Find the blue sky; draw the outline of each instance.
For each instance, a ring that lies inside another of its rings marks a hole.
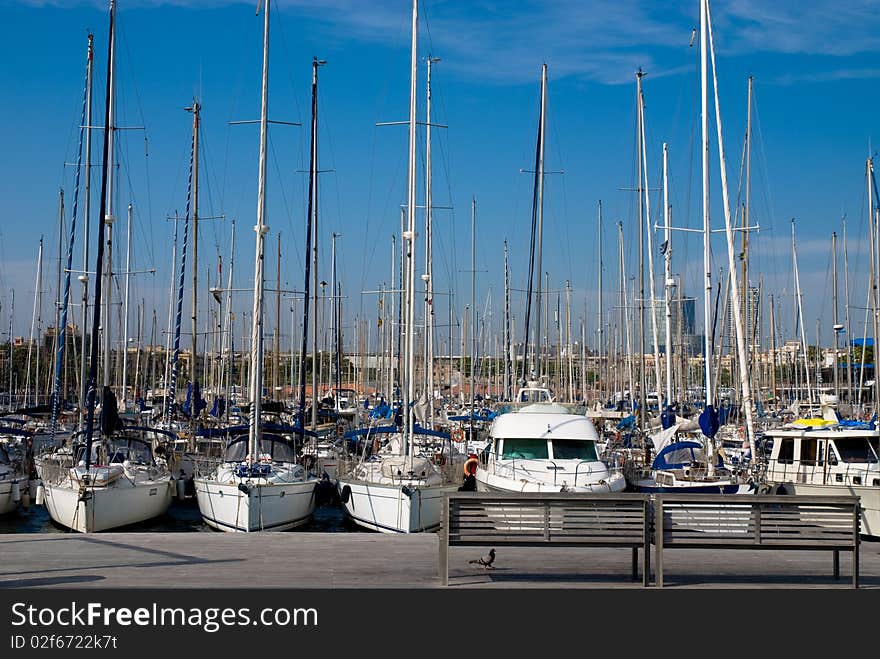
[[[534,156],[541,63],[549,64],[548,169],[565,171],[546,177],[544,260],[554,292],[571,281],[574,326],[584,315],[591,335],[597,319],[597,199],[603,200],[606,308],[612,304],[618,273],[615,222],[623,221],[628,275],[636,266],[635,195],[624,190],[635,183],[635,70],[643,67],[651,187],[659,186],[661,144],[669,142],[674,222],[696,228],[700,223],[698,47],[689,47],[692,28],[698,26],[699,2],[641,2],[633,0],[495,2],[426,0],[421,7],[419,113],[424,113],[424,57],[442,57],[433,72],[434,120],[449,127],[434,132],[434,195],[436,227],[435,276],[438,290],[455,290],[457,314],[469,300],[470,198],[477,200],[477,305],[484,309],[489,294],[495,304],[493,332],[501,331],[502,241],[508,238],[514,288],[525,288],[532,181],[529,173]],[[753,217],[762,230],[752,237],[752,280],[777,296],[783,334],[793,334],[790,220],[795,218],[807,331],[813,341],[817,317],[827,344],[831,326],[830,236],[846,213],[852,306],[864,307],[867,233],[864,167],[870,144],[879,142],[872,116],[879,96],[880,3],[734,0],[713,6],[721,107],[730,183],[735,200],[745,125],[747,76],[754,75]],[[202,215],[225,215],[201,226],[200,279],[215,271],[218,253],[228,263],[230,222],[236,220],[236,281],[243,288],[252,280],[258,137],[255,126],[228,126],[229,120],[258,118],[262,28],[253,4],[215,0],[122,0],[119,5],[119,125],[146,127],[121,133],[117,215],[130,202],[135,205],[133,270],[156,267],[156,276],[134,276],[131,294],[165,325],[173,227],[166,217],[184,209],[191,115],[183,111],[197,93],[203,106]],[[376,298],[359,293],[388,283],[390,243],[405,196],[406,128],[374,125],[407,118],[410,3],[406,0],[283,0],[273,3],[269,114],[276,120],[308,122],[312,56],[329,61],[320,73],[320,145],[321,175],[322,278],[329,281],[329,234],[335,231],[348,323],[356,316],[375,318]],[[107,21],[105,2],[0,0],[6,30],[0,43],[4,158],[0,165],[0,317],[5,328],[15,288],[15,334],[28,334],[38,238],[46,236],[44,319],[50,318],[56,268],[58,188],[64,187],[70,216],[76,148],[85,66],[86,33],[93,30],[96,43],[96,123],[102,123]],[[270,136],[267,279],[274,281],[276,234],[282,232],[282,282],[301,289],[306,195],[308,128],[274,127]],[[673,271],[683,274],[686,293],[700,297],[701,239],[675,235]],[[712,123],[713,227],[723,227],[720,182]],[[720,234],[713,238],[713,268],[727,268],[726,246]],[[81,266],[80,231],[73,263]],[[115,249],[124,254],[121,223]],[[200,292],[202,310],[213,303]],[[656,192],[651,209],[661,209]],[[236,306],[251,306],[243,295]]]

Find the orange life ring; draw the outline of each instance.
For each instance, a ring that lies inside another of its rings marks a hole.
[[[479,461],[477,457],[472,456],[465,462],[463,468],[465,476],[475,475],[477,469],[479,465]]]
[[[452,441],[459,443],[463,442],[465,438],[465,434],[462,428],[459,427],[453,430],[451,434]]]

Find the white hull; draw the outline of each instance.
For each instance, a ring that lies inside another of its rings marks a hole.
[[[346,512],[353,521],[364,528],[385,533],[412,533],[438,530],[441,524],[444,493],[457,489],[457,487],[436,485],[405,485],[376,484],[353,480],[339,480],[338,487]]]
[[[54,521],[73,530],[86,533],[102,531],[141,522],[164,514],[170,505],[172,498],[172,484],[169,477],[153,481],[140,482],[135,485],[115,483],[109,486],[83,489],[82,498],[79,486],[73,487],[44,482],[44,503]]]
[[[880,487],[872,486],[804,484],[800,483],[785,482],[775,484],[784,486],[787,494],[819,496],[859,496],[861,509],[861,534],[874,537],[880,537]]]
[[[19,479],[5,480],[0,481],[0,515],[12,512],[18,508],[20,501],[13,500],[13,483],[18,481],[20,492],[29,487],[28,480],[24,475]]]
[[[485,492],[543,493],[557,493],[561,492],[580,493],[611,493],[624,491],[626,485],[625,478],[620,474],[610,474],[608,478],[598,482],[574,487],[564,487],[560,485],[532,480],[510,478],[505,476],[491,473],[481,467],[477,469],[475,476],[478,491]]]
[[[219,531],[238,532],[283,531],[305,524],[310,520],[315,508],[315,480],[311,480],[283,483],[250,483],[247,493],[240,490],[237,483],[225,483],[198,477],[195,481],[196,496],[201,514],[206,524]]]

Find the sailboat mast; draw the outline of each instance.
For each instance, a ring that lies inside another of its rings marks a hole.
[[[476,336],[477,314],[475,303],[475,219],[476,205],[475,198],[472,198],[471,213],[471,307],[473,315],[473,319],[471,323],[471,351],[470,374],[470,426],[473,427],[473,421],[475,398],[475,370],[477,354],[476,349]]]
[[[505,238],[504,243],[504,273],[505,291],[504,332],[505,334],[503,352],[504,364],[504,377],[503,396],[505,401],[510,400],[511,394],[511,356],[510,352],[511,346],[510,315],[509,296],[510,292],[509,281],[508,248],[507,241]]]
[[[82,272],[79,278],[82,284],[82,294],[80,378],[79,418],[81,423],[84,419],[87,393],[86,382],[86,365],[88,356],[86,327],[88,318],[88,288],[89,232],[91,189],[91,154],[92,142],[91,138],[92,122],[92,100],[94,49],[94,36],[90,32],[88,39],[86,89],[86,116],[85,121],[86,131],[85,186],[83,224],[84,228]]]
[[[404,244],[406,248],[406,284],[405,289],[406,313],[405,357],[406,397],[402,402],[405,409],[405,433],[401,448],[407,454],[413,438],[415,393],[414,350],[415,331],[414,320],[415,254],[416,239],[415,226],[416,204],[416,103],[417,57],[418,0],[413,0],[412,11],[411,64],[409,111],[407,207],[407,228],[403,236]]]
[[[255,251],[254,284],[252,315],[250,379],[251,416],[249,427],[249,457],[251,461],[258,461],[259,457],[261,431],[260,422],[263,376],[263,298],[264,278],[263,274],[264,256],[264,240],[269,228],[265,223],[265,203],[268,108],[269,20],[271,2],[267,1],[264,7],[264,30],[261,99],[258,193]]]
[[[598,362],[597,367],[599,391],[597,392],[600,399],[604,399],[602,394],[605,386],[602,367],[603,361],[604,339],[604,321],[603,272],[604,268],[602,243],[603,243],[602,203],[601,198],[598,202],[598,216],[597,220],[598,230],[598,259],[599,263],[598,274],[598,327],[597,334]],[[584,387],[584,397],[586,401],[586,377],[584,373],[583,377]],[[584,339],[582,349],[585,355],[587,349],[585,340]]]
[[[536,364],[533,368],[532,376],[542,376],[541,369],[543,346],[541,327],[542,285],[541,279],[542,267],[543,212],[545,144],[547,78],[547,66],[545,62],[542,67],[540,117],[538,143],[538,154],[536,175],[537,179],[537,202],[536,206],[537,222],[536,253],[536,262],[535,271],[537,282],[537,288],[535,298],[536,305],[535,322],[535,346]]]
[[[659,337],[657,320],[655,290],[653,252],[653,242],[651,224],[650,190],[648,178],[648,167],[645,122],[645,107],[644,96],[641,84],[641,79],[645,74],[641,72],[638,80],[639,96],[640,129],[639,140],[641,144],[640,154],[643,167],[642,175],[644,200],[644,218],[645,224],[646,246],[648,257],[648,274],[652,338],[654,362],[655,385],[658,398],[658,404],[662,389],[659,350]]]
[[[646,348],[645,333],[645,299],[644,276],[644,238],[645,230],[643,222],[643,181],[642,176],[643,166],[643,155],[641,147],[642,121],[641,79],[644,74],[640,68],[637,74],[637,149],[638,171],[637,175],[638,213],[637,221],[638,231],[638,282],[639,290],[638,294],[639,338],[639,401],[638,405],[639,419],[639,427],[643,429],[647,428],[646,404],[647,400],[646,389],[647,385],[645,352]]]
[[[98,335],[101,317],[102,272],[104,252],[104,237],[108,206],[108,186],[111,142],[112,100],[112,82],[113,54],[115,46],[115,0],[111,0],[108,39],[108,71],[106,87],[106,99],[100,207],[99,214],[99,229],[97,239],[97,252],[95,272],[95,296],[94,300],[90,355],[90,363],[87,390],[87,398],[85,466],[87,472],[91,466],[91,452],[93,436],[98,360]]]
[[[846,234],[846,219],[845,215],[842,220],[843,255],[844,257],[844,286],[845,326],[847,365],[847,399],[852,407],[853,386],[852,379],[852,338],[850,320],[849,297],[848,260]]]
[[[310,208],[311,254],[312,282],[311,280],[313,310],[312,317],[312,389],[311,422],[313,431],[317,429],[319,396],[318,389],[319,384],[318,319],[318,261],[319,257],[318,244],[319,229],[318,224],[318,143],[317,120],[318,67],[324,62],[313,57],[312,101],[310,171],[310,193],[309,204]],[[308,333],[304,328],[304,336]]]
[[[725,231],[727,240],[728,262],[730,273],[732,312],[734,317],[742,399],[742,405],[745,415],[747,439],[750,447],[751,463],[754,464],[757,459],[752,415],[752,400],[746,346],[746,339],[742,321],[741,302],[738,291],[731,213],[730,208],[720,111],[717,74],[715,63],[714,43],[712,39],[711,22],[708,15],[709,9],[707,0],[706,1],[707,22],[711,49],[714,90],[714,99],[718,145],[718,153],[722,187],[723,206],[725,218]]]
[[[426,215],[426,244],[425,249],[426,257],[425,282],[426,286],[425,309],[425,390],[428,402],[428,418],[433,420],[434,414],[434,348],[433,255],[432,180],[432,160],[431,141],[432,129],[431,102],[432,98],[431,85],[432,65],[441,59],[428,55],[427,60],[426,99],[426,153],[425,157]]]
[[[106,128],[106,133],[109,143],[107,154],[106,204],[104,214],[104,222],[106,229],[107,256],[103,275],[106,282],[103,331],[104,349],[103,382],[104,386],[110,386],[111,351],[112,341],[112,309],[113,245],[114,205],[115,134],[115,39],[110,41],[110,50],[108,62],[108,122]],[[101,272],[96,271],[96,278],[102,276]]]
[[[28,345],[27,368],[25,390],[25,405],[27,405],[27,401],[31,391],[31,365],[32,353],[34,346],[34,334],[37,324],[39,292],[42,285],[42,268],[43,246],[43,237],[41,236],[39,243],[38,254],[36,280],[35,278],[34,301],[31,327]],[[35,380],[37,384],[34,388],[35,392],[39,387],[39,331],[37,331],[37,364]]]
[[[706,406],[714,406],[714,396],[712,378],[712,339],[710,335],[711,321],[711,295],[712,291],[710,247],[709,192],[709,146],[708,123],[708,83],[707,60],[707,11],[706,0],[700,0],[701,11],[700,48],[701,91],[702,183],[704,286],[704,381]]]
[[[671,290],[674,284],[671,271],[671,230],[669,213],[670,209],[668,195],[668,148],[666,143],[663,143],[663,195],[664,205],[663,212],[665,230],[664,235],[664,280],[665,302],[665,346],[666,358],[665,362],[666,378],[666,406],[670,405],[673,401],[672,348],[671,325]],[[679,323],[681,323],[681,313],[679,313]]]
[[[193,383],[199,382],[198,359],[198,331],[197,327],[198,293],[198,272],[199,184],[199,145],[200,111],[201,107],[197,99],[193,99],[193,105],[185,110],[193,113],[192,141],[193,147],[192,192],[192,237],[193,243],[192,262],[192,302],[191,325],[192,336],[191,347],[191,379]]]
[[[127,406],[125,404],[127,393],[127,367],[129,316],[130,285],[131,237],[132,211],[133,207],[130,202],[127,207],[126,250],[125,283],[125,289],[123,303],[123,332],[122,355],[122,380],[121,397],[123,409]]]
[[[837,255],[837,235],[834,231],[832,234],[832,258],[833,264],[832,268],[833,288],[833,335],[834,339],[833,378],[835,395],[839,403],[840,397],[839,383],[838,350],[838,332],[844,328],[839,325],[838,316],[838,278]]]

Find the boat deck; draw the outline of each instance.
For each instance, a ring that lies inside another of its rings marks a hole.
[[[393,535],[365,533],[292,532],[284,533],[232,534],[214,532],[192,533],[0,534],[0,588],[20,587],[101,588],[225,588],[248,587],[349,588],[441,588],[438,572],[438,538],[436,534]],[[641,582],[631,581],[629,549],[499,548],[494,570],[467,563],[485,553],[471,548],[450,548],[450,588],[611,588],[642,589]],[[841,555],[841,580],[833,580],[831,552],[778,552],[668,549],[664,551],[665,588],[849,588],[850,555]],[[880,541],[864,541],[860,551],[860,588],[880,589]]]

